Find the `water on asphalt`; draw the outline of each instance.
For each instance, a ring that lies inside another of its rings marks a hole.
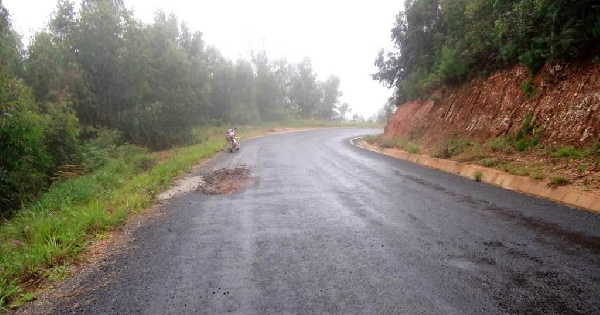
[[[351,145],[348,139],[360,135],[378,133],[382,130],[334,129],[282,134],[245,141],[240,152],[220,154],[204,168],[230,168],[247,164],[253,171],[253,184],[231,195],[209,195],[193,192],[178,196],[161,206],[163,218],[136,230],[130,249],[87,280],[91,285],[100,278],[109,278],[108,285],[52,302],[52,312],[178,314],[230,312],[245,314],[290,313],[424,313],[428,314],[559,313],[600,314],[600,216],[384,156]]]

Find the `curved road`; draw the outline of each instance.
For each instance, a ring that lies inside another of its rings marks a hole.
[[[246,314],[286,313],[471,314],[516,313],[600,313],[600,216],[384,156],[352,146],[348,140],[354,136],[377,133],[382,130],[334,129],[283,134],[244,141],[239,153],[218,155],[206,168],[229,167],[245,164],[253,168],[255,180],[252,185],[233,195],[208,196],[194,192],[175,198],[160,209],[168,215],[135,231],[131,251],[118,257],[103,272],[114,279],[109,285],[57,303],[58,312],[176,314],[232,312]],[[90,281],[106,276],[97,273]]]

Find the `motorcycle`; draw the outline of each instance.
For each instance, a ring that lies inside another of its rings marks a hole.
[[[239,151],[240,147],[239,142],[239,138],[235,136],[235,131],[233,130],[238,128],[234,128],[228,130],[226,138],[228,142],[228,146],[227,147],[228,151],[232,153],[235,151]]]

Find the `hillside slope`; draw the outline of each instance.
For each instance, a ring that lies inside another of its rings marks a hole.
[[[535,115],[536,127],[541,134],[540,142],[551,146],[572,145],[579,147],[587,146],[600,138],[600,63],[591,63],[583,65],[570,65],[556,64],[548,65],[535,76],[532,84],[535,88],[535,96],[528,98],[521,86],[527,80],[528,72],[526,68],[521,66],[498,72],[484,79],[477,79],[457,88],[446,88],[436,91],[429,99],[412,101],[401,105],[390,119],[385,129],[384,138],[398,137],[402,138],[418,136],[424,142],[432,144],[439,143],[459,135],[480,140],[517,133],[526,114],[531,113]]]

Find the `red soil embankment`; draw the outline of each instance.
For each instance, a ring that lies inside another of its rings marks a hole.
[[[485,79],[477,79],[458,88],[444,88],[437,91],[427,100],[417,100],[403,104],[390,119],[385,129],[384,138],[416,136],[429,143],[439,143],[461,134],[479,140],[516,133],[526,115],[530,113],[535,115],[536,126],[542,130],[541,142],[552,146],[571,145],[582,147],[600,139],[600,64],[592,63],[583,65],[564,65],[560,64],[548,65],[534,77],[533,84],[536,90],[536,96],[527,98],[521,86],[528,78],[528,70],[521,66],[498,72]]]

